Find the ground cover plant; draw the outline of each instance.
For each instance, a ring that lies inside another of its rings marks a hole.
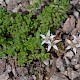
[[[52,30],[51,31],[53,34],[58,27],[59,27],[62,22],[67,16],[66,14],[70,7],[69,4],[69,0],[54,0],[54,2],[48,4],[50,5],[46,6],[45,7],[42,12],[37,15],[37,19],[33,18],[34,13],[35,15],[34,11],[33,11],[26,15],[22,15],[22,13],[19,13],[21,12],[14,14],[16,13],[7,12],[4,8],[0,8],[0,57],[4,57],[6,56],[16,58],[18,61],[18,65],[21,66],[25,66],[25,63],[29,64],[34,60],[39,59],[44,60],[49,58],[49,55],[45,48],[41,45],[42,39],[40,36],[40,34],[46,34],[48,30]]]

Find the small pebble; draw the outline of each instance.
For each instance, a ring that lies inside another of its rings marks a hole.
[[[71,51],[70,51],[66,53],[65,56],[70,59],[74,56],[74,53]]]
[[[80,64],[76,64],[74,67],[76,68],[74,69],[79,69],[80,68]]]

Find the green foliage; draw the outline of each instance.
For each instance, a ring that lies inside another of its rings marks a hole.
[[[49,3],[49,6],[46,6],[43,11],[43,12],[38,15],[36,20],[32,18],[33,13],[32,12],[24,16],[23,17],[22,13],[12,14],[14,13],[9,13],[5,10],[6,9],[0,8],[0,57],[3,57],[7,55],[10,57],[13,57],[18,59],[18,62],[19,66],[23,66],[26,64],[24,63],[30,64],[33,60],[38,59],[44,60],[45,59],[49,58],[49,54],[46,51],[43,46],[41,46],[42,39],[40,38],[40,34],[45,34],[50,28],[52,31],[56,31],[54,30],[57,29],[61,22],[65,19],[66,15],[66,13],[69,9],[69,4],[68,0],[63,0],[56,2],[57,0],[53,3]]]
[[[60,0],[55,0],[55,2],[53,3],[49,3],[49,6],[46,6],[42,13],[38,16],[38,18],[41,22],[42,23],[41,26],[45,26],[51,29],[51,30],[55,30],[56,28],[60,26],[61,22],[67,17],[66,13],[68,9],[69,11],[70,6],[68,0],[62,0],[58,1]],[[42,29],[44,30],[46,29]],[[44,32],[45,31],[43,31],[43,32]]]

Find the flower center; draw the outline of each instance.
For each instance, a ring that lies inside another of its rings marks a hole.
[[[47,41],[51,39],[50,38],[49,36],[46,36],[46,39]]]

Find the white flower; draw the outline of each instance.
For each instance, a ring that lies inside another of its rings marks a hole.
[[[46,35],[41,35],[43,34],[39,35],[44,39],[42,43],[40,44],[43,45],[44,43],[48,44],[47,52],[48,51],[50,51],[51,47],[52,47],[57,50],[58,50],[58,47],[56,45],[57,43],[61,41],[62,40],[55,40],[56,35],[50,34],[50,30],[49,30]]]
[[[74,53],[76,54],[77,51],[76,51],[78,47],[80,47],[79,39],[80,35],[78,38],[74,35],[72,35],[74,39],[71,41],[68,39],[66,39],[66,42],[70,45],[65,49],[68,50],[72,48]]]
[[[50,44],[48,44],[47,52],[48,50],[49,52],[52,46],[55,50],[58,50],[58,47],[56,45],[57,43],[61,41],[62,40],[52,40]]]
[[[54,35],[50,34],[50,30],[49,30],[46,35],[41,34],[40,36],[44,39],[42,43],[40,44],[43,45],[44,43],[48,44],[52,43],[49,41],[51,40],[57,35]]]
[[[76,43],[80,43],[80,34],[77,38],[75,35],[72,35],[74,39],[73,42]]]

